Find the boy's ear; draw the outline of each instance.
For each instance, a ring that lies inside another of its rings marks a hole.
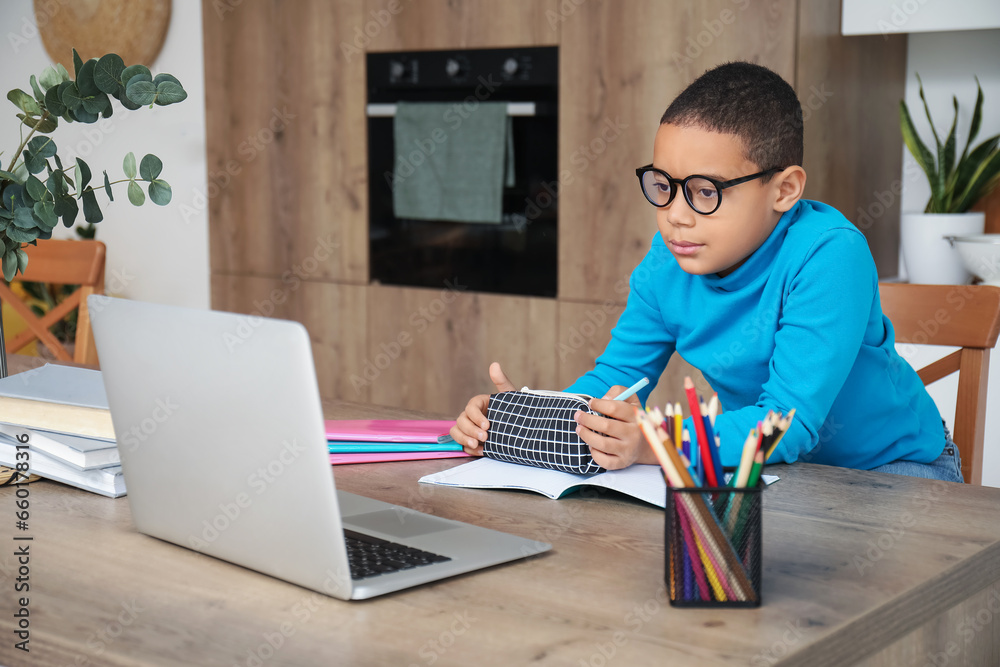
[[[801,166],[793,165],[778,173],[772,180],[772,184],[776,189],[777,197],[774,203],[774,210],[783,213],[789,210],[802,198],[807,177],[805,171]]]

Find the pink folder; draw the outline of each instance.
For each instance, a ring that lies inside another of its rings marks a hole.
[[[331,441],[401,442],[420,443],[434,443],[438,441],[438,437],[447,434],[454,422],[450,420],[326,420],[326,438]]]
[[[331,465],[402,461],[430,459],[455,458],[469,456],[463,452],[401,452],[379,453],[361,453],[329,454]]]

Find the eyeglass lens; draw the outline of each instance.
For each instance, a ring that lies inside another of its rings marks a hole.
[[[686,199],[695,211],[704,214],[711,213],[718,208],[719,192],[714,183],[702,178],[690,178],[684,183],[686,190]],[[643,174],[642,185],[645,195],[650,202],[659,207],[666,206],[670,201],[673,187],[666,177],[655,171],[647,171]]]

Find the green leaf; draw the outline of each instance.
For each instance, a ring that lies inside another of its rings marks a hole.
[[[0,170],[0,179],[12,181],[16,182],[17,180],[16,176],[12,173],[4,170]]]
[[[139,64],[127,67],[123,70],[120,77],[123,87],[127,87],[133,77],[138,75],[141,76],[140,81],[152,81],[153,79],[149,69],[146,66]]]
[[[139,168],[139,172],[143,180],[151,181],[155,180],[162,171],[162,162],[158,157],[152,154],[147,154],[142,159]]]
[[[99,114],[88,112],[82,105],[78,108],[70,111],[71,114],[76,121],[89,124],[96,122],[99,118]]]
[[[46,187],[52,196],[57,199],[66,192],[66,186],[63,173],[61,169],[56,169],[49,176],[46,183]]]
[[[48,66],[43,71],[39,78],[40,85],[47,91],[52,88],[58,86],[63,80],[57,70],[52,66]]]
[[[105,169],[104,174],[104,187],[107,195],[110,201],[114,202],[113,194],[110,181],[108,175],[107,171]]]
[[[977,76],[976,80],[977,84],[977,98],[973,114],[968,137],[966,145],[959,160],[959,164],[964,161],[971,145],[980,130],[982,118],[983,94]]]
[[[31,198],[35,201],[41,201],[47,191],[45,185],[36,177],[32,175],[28,177],[25,184],[25,188]]]
[[[79,171],[77,175],[77,186],[81,193],[82,193],[89,183],[91,179],[91,170],[85,161],[78,157],[76,159],[77,167]]]
[[[943,200],[947,201],[948,197],[947,191],[949,185],[953,182],[955,175],[956,129],[958,117],[958,103],[957,98],[953,96],[953,105],[955,114],[952,125],[946,139],[942,150],[938,156],[938,163],[941,175],[945,181],[945,186],[942,193]]]
[[[18,208],[14,211],[13,222],[14,226],[19,229],[30,230],[35,228],[37,224],[32,214],[33,210],[27,206]]]
[[[47,159],[56,155],[57,149],[55,142],[51,137],[34,137],[28,142],[27,147],[29,151],[42,157]]]
[[[67,70],[60,62],[55,65],[58,74],[59,74],[61,81],[66,82],[70,80],[69,74]]]
[[[31,75],[29,80],[36,100],[39,103],[44,103],[45,95],[43,91],[39,87],[36,77],[33,75]]]
[[[155,103],[160,106],[165,106],[171,104],[180,102],[187,98],[187,93],[180,85],[171,81],[164,81],[157,85]]]
[[[88,113],[99,114],[105,110],[111,104],[108,95],[100,91],[97,95],[91,98],[84,98],[83,103],[83,107]]]
[[[919,86],[919,95],[923,105],[936,145],[939,153],[941,148],[941,143],[935,128],[926,99],[919,74],[915,74],[918,80]]]
[[[59,91],[60,101],[71,111],[81,107],[83,103],[83,98],[76,83],[72,82],[65,82],[59,86]]]
[[[918,164],[926,174],[930,183],[934,183],[936,179],[936,170],[933,156],[916,132],[905,101],[900,101],[900,125],[904,142]]]
[[[41,116],[42,110],[37,101],[25,92],[19,89],[15,89],[8,92],[7,99],[29,116]]]
[[[97,60],[91,59],[84,63],[77,76],[76,83],[82,97],[92,97],[98,95],[101,91],[97,86],[95,80],[95,75]]]
[[[44,158],[32,153],[27,149],[23,153],[25,167],[31,175],[41,172],[44,168],[46,163]]]
[[[82,197],[83,205],[84,219],[88,222],[93,223],[97,223],[103,220],[103,215],[95,195],[94,190],[89,189],[84,192]]]
[[[12,249],[7,251],[3,254],[2,267],[4,279],[9,283],[15,277],[18,266],[16,251]]]
[[[69,195],[64,195],[55,201],[55,209],[56,215],[62,218],[65,227],[71,227],[74,223],[79,210],[76,199]]]
[[[61,116],[66,113],[67,108],[62,102],[59,96],[59,92],[60,88],[57,85],[48,89],[45,96],[45,104],[49,112],[57,116]]]
[[[16,211],[16,209],[25,205],[24,197],[23,186],[17,183],[9,183],[3,193],[3,205],[7,210]]]
[[[130,179],[134,179],[136,176],[136,163],[134,153],[130,152],[125,156],[123,163],[123,173]]]
[[[142,206],[145,200],[145,196],[140,186],[133,180],[129,182],[127,189],[128,198],[131,203],[136,206]]]
[[[23,229],[12,225],[7,228],[6,233],[8,238],[16,243],[29,243],[36,240],[38,235],[37,228],[33,226],[30,230]],[[5,257],[5,265],[6,263],[6,255]]]
[[[122,88],[121,74],[125,69],[124,62],[120,56],[113,53],[109,53],[102,57],[97,63],[94,76],[94,80],[98,89],[107,94],[112,94]]]
[[[114,105],[109,102],[103,111],[101,115],[105,118],[109,118],[113,115],[114,109]]]
[[[167,81],[173,82],[179,86],[182,86],[181,82],[175,77],[167,73],[158,73],[154,79],[152,79],[153,83],[159,86],[160,83]]]
[[[172,195],[172,190],[168,183],[162,180],[153,180],[148,187],[149,195],[154,204],[162,206],[166,205],[170,202]]]
[[[150,81],[132,80],[127,87],[126,92],[126,96],[133,102],[141,106],[148,105],[152,105],[156,98],[156,86]]]
[[[57,225],[58,219],[54,211],[54,202],[47,202],[38,202],[34,205],[33,210],[34,214],[44,227],[44,229],[49,231]]]
[[[73,59],[75,74],[75,78],[79,79],[80,72],[83,65],[83,62],[81,58],[75,48],[73,48]]]
[[[967,212],[977,201],[989,193],[995,185],[1000,174],[1000,151],[992,153],[986,161],[981,163],[969,180],[969,183],[964,192],[959,193],[959,197],[954,204],[953,212]]]
[[[15,250],[17,258],[18,271],[23,274],[26,270],[28,263],[29,259],[27,254],[22,248],[18,248]]]
[[[43,118],[36,118],[22,114],[17,114],[17,117],[26,125],[42,133],[50,133],[57,128],[57,120],[54,116],[48,115]]]

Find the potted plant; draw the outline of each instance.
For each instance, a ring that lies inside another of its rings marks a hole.
[[[149,153],[137,164],[133,153],[126,154],[123,164],[124,178],[112,181],[105,169],[103,183],[91,184],[93,173],[89,165],[78,156],[70,168],[63,165],[52,136],[60,121],[93,123],[114,113],[113,97],[127,110],[167,105],[183,101],[188,96],[180,82],[170,74],[162,73],[155,76],[143,65],[126,66],[121,57],[113,53],[84,62],[74,48],[73,53],[75,80],[61,64],[47,67],[38,78],[30,76],[31,95],[20,89],[11,90],[6,97],[20,110],[21,138],[6,168],[0,170],[0,260],[4,280],[8,282],[25,269],[29,260],[24,248],[40,239],[49,239],[60,220],[67,227],[73,227],[82,206],[83,220],[92,225],[104,219],[96,193],[102,188],[110,201],[114,200],[112,185],[126,182],[128,200],[138,207],[146,200],[140,183],[146,183],[149,197],[156,205],[166,205],[171,200],[171,187],[160,176],[162,164],[158,157]],[[2,323],[0,319],[0,378],[7,374]]]
[[[901,223],[901,242],[904,260],[909,281],[914,283],[957,284],[968,282],[970,275],[964,267],[961,259],[946,237],[983,233],[985,214],[968,210],[990,192],[1000,177],[1000,135],[992,137],[969,150],[978,133],[982,119],[983,94],[977,78],[977,98],[965,147],[956,161],[956,127],[959,107],[957,99],[953,96],[955,115],[951,128],[943,143],[934,126],[920,79],[918,74],[919,92],[934,140],[936,151],[932,152],[917,134],[905,101],[900,101],[900,120],[903,139],[908,149],[927,176],[932,193],[923,213],[903,212]]]

